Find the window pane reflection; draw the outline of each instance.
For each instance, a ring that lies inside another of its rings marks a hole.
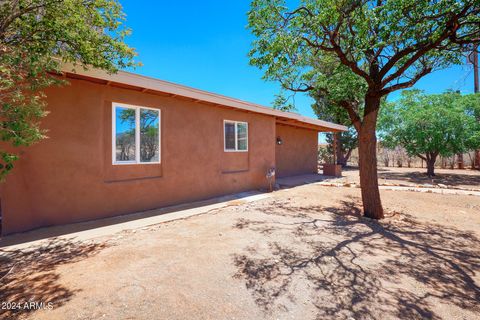
[[[155,110],[144,109],[140,109],[140,162],[159,162],[159,111]]]
[[[135,109],[119,107],[115,107],[115,124],[116,154],[116,161],[120,162],[123,161],[135,161]]]
[[[235,150],[235,123],[225,122],[225,149],[228,150]]]

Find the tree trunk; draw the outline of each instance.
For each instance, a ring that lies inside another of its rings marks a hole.
[[[346,168],[347,164],[347,163],[351,155],[352,149],[350,149],[346,150],[342,144],[341,134],[339,131],[338,133],[334,133],[337,142],[336,143],[336,164]]]
[[[428,152],[426,156],[427,170],[427,175],[430,177],[436,176],[434,171],[437,154],[428,154]]]
[[[458,153],[457,156],[457,163],[458,169],[464,169],[464,164],[463,153]]]
[[[346,167],[347,165],[348,160],[351,154],[351,150],[345,152],[342,150],[338,150],[339,148],[337,150],[337,165],[341,165],[342,167]]]
[[[359,159],[360,181],[363,206],[365,216],[374,219],[380,219],[384,217],[384,214],[381,202],[378,184],[376,148],[376,131],[375,133],[378,110],[380,103],[380,98],[375,98],[369,97],[365,102],[365,110],[371,110],[365,114],[365,115],[358,134],[359,144]]]
[[[345,165],[346,167],[349,159],[350,159],[353,149],[348,149],[348,150],[345,155],[344,157],[345,161]]]
[[[342,150],[341,139],[341,133],[339,132],[335,133],[334,133],[336,141],[336,164],[341,165],[342,165],[343,168],[346,164],[346,160],[345,162],[344,155]]]
[[[344,155],[340,150],[338,153],[337,151],[337,163],[335,164],[340,165],[343,167],[345,167],[347,163],[347,160]]]
[[[427,164],[427,175],[430,177],[435,176],[434,169],[435,162],[433,161],[428,161]]]

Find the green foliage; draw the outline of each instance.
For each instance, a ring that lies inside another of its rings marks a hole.
[[[480,120],[480,93],[476,93],[478,94],[472,94],[464,96],[461,102],[464,107],[470,115],[474,116],[479,122]]]
[[[300,0],[295,8],[288,8],[285,0],[253,0],[248,15],[248,24],[255,37],[250,54],[250,62],[264,71],[265,79],[277,81],[286,89],[298,92],[315,92],[347,110],[349,117],[359,136],[359,156],[360,178],[365,215],[378,219],[383,217],[376,171],[376,147],[375,130],[381,102],[389,93],[411,87],[419,80],[432,71],[460,63],[464,59],[463,54],[471,49],[470,45],[478,43],[480,36],[480,0],[312,0]],[[335,76],[329,78],[327,66],[331,66]],[[361,102],[365,108],[358,108]]]
[[[275,100],[273,102],[273,108],[279,110],[288,112],[295,111],[296,109],[293,103],[290,102],[290,97],[286,97],[283,91],[279,93],[279,94],[275,96]]]
[[[446,157],[465,152],[480,147],[480,124],[468,110],[469,102],[473,99],[472,95],[463,96],[458,93],[448,92],[443,94],[427,95],[417,90],[403,91],[401,97],[397,103],[389,103],[384,107],[380,116],[379,127],[379,135],[383,145],[392,149],[398,146],[403,147],[410,156],[418,156],[425,160],[428,155],[433,155],[433,159],[438,155]]]
[[[358,145],[358,137],[357,133],[353,127],[349,127],[348,131],[342,132],[337,134],[337,142],[336,163],[341,165],[345,167],[347,163],[350,158],[352,152]],[[326,141],[328,145],[327,149],[332,155],[334,151],[333,147],[334,137],[335,133],[326,133]]]
[[[127,108],[123,108],[120,113],[119,118],[121,121],[121,123],[128,123],[130,126],[135,125],[135,121],[136,113],[135,109]]]
[[[318,158],[321,164],[332,164],[333,160],[333,155],[331,151],[326,147],[322,147],[324,146],[318,148]]]
[[[318,118],[324,120],[344,125],[349,127],[348,131],[337,133],[337,164],[346,165],[351,153],[358,145],[358,136],[356,131],[354,128],[346,110],[341,106],[341,102],[335,101],[332,96],[325,90],[326,94],[322,95],[314,95],[313,92],[319,92],[317,91],[312,91],[311,96],[316,100],[312,107],[315,113]],[[334,133],[326,133],[326,140],[329,145],[327,149],[333,155],[333,143]],[[350,104],[357,110],[362,107],[358,103],[359,100],[350,100]]]
[[[441,1],[385,0],[340,1],[336,0],[302,0],[296,8],[289,9],[284,0],[253,0],[248,15],[249,27],[256,38],[250,53],[250,63],[264,70],[265,79],[279,81],[285,89],[303,92],[314,92],[314,96],[322,96],[333,102],[364,102],[366,96],[380,98],[393,91],[410,87],[426,74],[449,65],[461,62],[469,44],[477,42],[480,35],[480,0],[445,0]],[[353,123],[363,118],[354,107],[342,104],[346,108]],[[379,106],[374,105],[362,111],[368,113]]]
[[[119,68],[136,65],[133,61],[135,52],[124,43],[124,38],[131,32],[123,26],[124,16],[120,4],[115,0],[21,0],[17,1],[0,1],[0,139],[5,142],[5,148],[1,151],[0,180],[13,168],[13,161],[19,157],[14,152],[14,147],[31,145],[45,137],[45,131],[40,128],[39,120],[46,115],[44,95],[41,90],[48,86],[65,83],[54,75],[59,73],[62,62],[68,62],[85,67],[89,66],[114,72]]]
[[[471,124],[472,128],[471,130],[472,134],[466,142],[466,146],[468,150],[476,150],[480,149],[480,129],[476,129],[476,126],[480,126],[480,94],[479,93],[473,94],[463,96],[459,102],[464,109],[465,109],[467,114],[473,117],[477,120],[477,124]]]

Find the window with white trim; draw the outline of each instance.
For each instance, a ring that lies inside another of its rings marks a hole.
[[[112,158],[113,164],[141,164],[160,163],[160,110],[151,108],[117,103],[113,103],[112,108]]]
[[[230,152],[239,151],[245,152],[248,151],[248,123],[246,122],[232,121],[228,120],[224,120],[224,151]]]

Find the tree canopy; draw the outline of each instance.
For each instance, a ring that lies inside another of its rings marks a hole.
[[[382,99],[392,92],[413,86],[419,79],[433,71],[461,62],[465,51],[471,50],[470,45],[480,42],[480,0],[360,0],[356,1],[338,0],[302,0],[296,7],[288,8],[285,0],[253,0],[248,16],[249,26],[256,38],[250,54],[252,64],[264,70],[264,77],[269,80],[279,81],[286,90],[309,92],[319,88],[328,89],[328,95],[346,110],[359,136],[359,156],[360,178],[364,212],[366,216],[377,219],[383,217],[378,184],[375,129]],[[317,67],[330,59],[335,72],[336,79]],[[365,108],[356,108],[359,93]]]
[[[249,26],[256,37],[250,55],[252,64],[265,69],[265,78],[280,81],[285,88],[308,91],[315,88],[313,83],[330,80],[315,69],[318,62],[327,59],[332,59],[339,72],[351,72],[365,81],[369,88],[376,86],[381,96],[397,90],[407,88],[426,74],[456,62],[460,64],[465,46],[479,41],[480,0],[451,0],[433,1],[377,0],[373,1],[303,0],[297,8],[289,9],[284,0],[253,0],[249,14]],[[356,91],[350,86],[351,76],[346,79],[344,74],[340,77],[341,83],[332,87],[339,98],[345,98]]]
[[[445,157],[464,152],[480,147],[480,124],[469,109],[472,101],[479,97],[472,95],[463,96],[458,93],[450,92],[439,94],[428,95],[418,90],[403,91],[401,97],[396,103],[388,103],[382,110],[379,123],[379,134],[383,145],[392,149],[398,146],[403,147],[410,156],[417,156],[427,162],[427,174],[434,175],[434,167],[438,154]]]
[[[60,67],[63,62],[70,62],[76,65],[103,69],[114,73],[117,69],[135,65],[134,59],[135,51],[123,42],[130,31],[123,24],[125,16],[119,3],[115,0],[9,0],[0,2],[0,139],[6,143],[6,148],[0,150],[0,179],[13,168],[13,163],[18,157],[13,147],[20,146],[27,146],[45,137],[46,132],[40,129],[39,120],[46,115],[44,96],[41,90],[47,86],[63,83],[56,75],[60,72]]]

